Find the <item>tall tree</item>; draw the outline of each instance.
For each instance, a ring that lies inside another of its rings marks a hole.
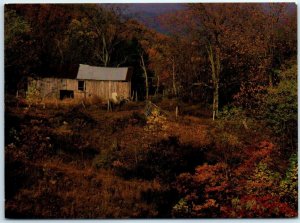
[[[122,43],[122,35],[126,30],[125,20],[122,16],[121,12],[118,7],[112,6],[106,6],[92,5],[90,6],[85,6],[83,9],[84,14],[89,21],[93,29],[96,36],[95,47],[95,56],[97,61],[99,61],[97,65],[105,66],[116,65],[112,58],[119,45]]]
[[[212,78],[213,84],[213,121],[218,116],[219,104],[219,90],[220,72],[220,53],[218,49],[215,50],[215,54],[211,45],[210,44],[208,50],[207,48],[210,63],[211,65]]]
[[[13,91],[17,89],[19,84],[22,84],[24,78],[32,69],[33,64],[37,61],[37,55],[33,48],[34,42],[32,38],[32,29],[30,25],[23,17],[18,15],[14,9],[10,9],[10,7],[6,6],[4,15],[5,15],[4,39],[5,41],[5,57],[4,61],[5,69],[5,74],[6,90]]]

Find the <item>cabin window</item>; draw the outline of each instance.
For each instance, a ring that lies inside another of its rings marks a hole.
[[[84,81],[78,81],[78,90],[83,91],[84,91]]]

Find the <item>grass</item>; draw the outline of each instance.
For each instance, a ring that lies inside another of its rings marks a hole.
[[[12,179],[17,179],[20,186],[6,191],[6,217],[13,218],[87,218],[156,217],[161,214],[156,200],[149,201],[146,194],[162,194],[166,189],[156,179],[144,180],[137,178],[126,179],[121,176],[117,176],[113,169],[95,168],[93,162],[95,156],[110,147],[116,138],[123,151],[129,151],[134,150],[134,145],[140,148],[142,142],[135,136],[148,137],[149,143],[152,139],[144,134],[144,127],[146,123],[142,112],[133,110],[110,112],[93,107],[74,107],[76,103],[69,104],[68,100],[61,105],[47,108],[33,106],[29,109],[8,107],[6,111],[7,121],[6,125],[7,135],[11,134],[7,141],[6,152],[6,167],[10,170],[6,171],[6,188],[10,188],[16,182]],[[130,139],[137,139],[136,143]],[[36,153],[32,152],[36,149]]]
[[[249,157],[247,154],[253,152],[250,146],[268,137],[262,133],[255,123],[249,123],[247,130],[239,121],[218,120],[214,121],[199,113],[194,114],[197,109],[193,106],[188,110],[189,106],[183,106],[184,110],[177,119],[167,117],[163,119],[146,119],[143,110],[145,103],[140,102],[136,103],[132,102],[116,111],[108,112],[105,107],[90,105],[85,106],[65,99],[59,106],[33,106],[29,109],[22,107],[16,108],[14,103],[8,103],[6,110],[5,135],[6,198],[5,207],[6,217],[13,218],[146,218],[157,218],[172,217],[172,208],[180,199],[176,186],[178,176],[184,172],[194,173],[195,167],[206,162],[212,165],[219,162],[225,162],[232,167],[237,167]],[[168,104],[174,105],[174,101],[162,101],[157,104],[162,107]],[[284,173],[285,163],[278,165]],[[155,131],[149,130],[150,125],[155,125]]]

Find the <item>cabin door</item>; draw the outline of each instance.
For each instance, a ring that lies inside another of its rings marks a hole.
[[[74,98],[74,91],[70,90],[60,90],[60,100],[62,100],[66,98]]]

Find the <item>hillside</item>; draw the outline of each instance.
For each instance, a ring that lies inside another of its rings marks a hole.
[[[133,18],[145,25],[149,28],[161,33],[168,33],[168,29],[162,25],[160,20],[159,17],[165,14],[172,13],[181,10],[185,8],[184,4],[176,3],[178,4],[172,3],[152,3],[154,4],[146,3],[141,4],[135,3],[137,4],[123,4],[127,6],[128,15]]]
[[[100,4],[6,4],[4,13],[5,65],[5,217],[12,219],[51,219],[160,218],[296,218],[298,214],[298,116],[297,11],[294,3],[214,3],[185,4],[185,10],[178,4],[132,4],[128,5]]]
[[[297,168],[294,151],[283,150],[267,123],[253,118],[247,118],[237,111],[230,113],[224,112],[220,120],[212,121],[209,111],[202,107],[166,99],[149,108],[144,102],[131,102],[113,111],[106,111],[106,106],[98,103],[85,102],[85,106],[69,101],[58,104],[48,102],[44,105],[38,105],[28,108],[25,103],[6,98],[6,140],[5,159],[6,217],[12,218],[140,218],[203,217],[275,217],[297,217]],[[273,90],[273,99],[280,100],[282,86],[290,83],[286,81]],[[296,67],[294,66],[283,73],[289,79],[295,75]],[[175,116],[175,106],[179,106],[179,117]],[[278,110],[272,121],[282,113]],[[145,111],[151,111],[148,116],[145,116]]]

